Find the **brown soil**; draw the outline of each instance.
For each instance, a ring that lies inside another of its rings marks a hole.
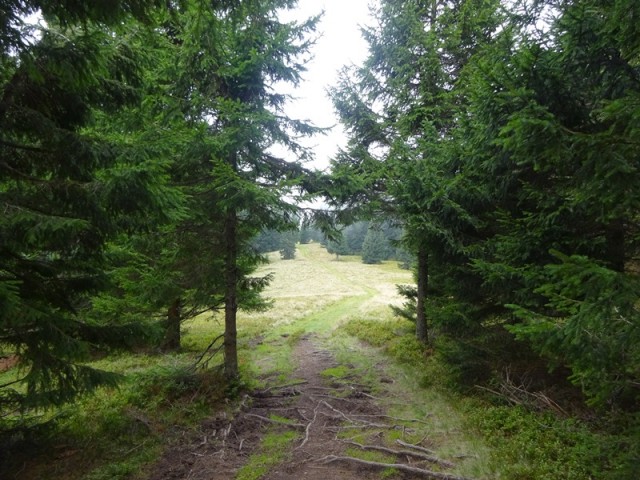
[[[0,373],[3,372],[7,371],[16,366],[19,362],[19,357],[16,355],[10,355],[12,356],[4,357],[0,357]]]
[[[284,461],[261,478],[267,480],[333,480],[380,479],[380,470],[350,462],[327,461],[332,456],[345,456],[345,450],[351,447],[339,432],[356,432],[371,431],[368,444],[380,443],[385,430],[406,427],[394,426],[394,420],[384,416],[378,401],[354,378],[328,378],[320,373],[338,365],[332,355],[318,346],[313,337],[304,337],[297,344],[292,360],[298,365],[293,377],[303,383],[281,387],[277,385],[253,393],[244,399],[242,408],[231,418],[223,414],[202,424],[199,434],[169,448],[153,470],[149,480],[231,480],[252,454],[258,451],[261,439],[268,430],[294,428],[300,434]],[[266,420],[272,414],[292,420],[297,426],[275,424]],[[409,473],[397,473],[392,478],[422,478]],[[431,468],[419,460],[412,460],[411,466]],[[406,457],[396,461],[408,461]],[[390,380],[382,378],[382,383]]]

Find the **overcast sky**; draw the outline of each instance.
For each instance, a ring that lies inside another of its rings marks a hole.
[[[352,63],[360,65],[367,55],[366,42],[361,38],[359,26],[369,24],[369,5],[372,0],[300,0],[297,9],[284,15],[283,20],[301,20],[317,14],[324,10],[325,13],[318,27],[319,37],[312,50],[313,58],[307,66],[308,70],[304,75],[304,82],[292,94],[299,98],[288,106],[286,111],[292,118],[307,119],[320,128],[335,126],[327,135],[317,136],[304,143],[314,148],[316,159],[312,166],[321,169],[327,168],[330,159],[337,151],[338,147],[346,143],[344,134],[335,115],[331,102],[326,94],[326,88],[336,83],[338,71],[344,66]]]

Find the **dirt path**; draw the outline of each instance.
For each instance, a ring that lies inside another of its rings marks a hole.
[[[451,479],[462,478],[445,472],[454,465],[436,457],[427,440],[415,446],[400,439],[418,423],[427,423],[420,419],[400,419],[387,416],[381,406],[378,398],[371,395],[368,386],[358,382],[358,378],[347,375],[335,379],[322,373],[341,368],[329,351],[320,347],[316,338],[307,335],[298,342],[292,359],[297,365],[294,375],[295,381],[253,392],[245,398],[240,411],[231,419],[224,415],[204,423],[199,434],[170,449],[156,466],[150,480],[229,480],[235,478],[240,468],[247,463],[250,456],[259,452],[270,456],[281,452],[270,451],[260,443],[267,432],[295,431],[298,435],[284,456],[284,460],[263,475],[252,477],[267,480],[333,480],[381,479],[382,467],[363,463],[349,454],[349,450],[363,450],[354,437],[367,437],[367,451],[382,452],[386,457],[383,463],[398,464],[416,471],[388,471],[384,478],[408,479],[413,478],[434,478]],[[389,446],[384,438],[389,431],[396,431],[397,443]],[[391,382],[381,370],[379,380],[382,384]]]
[[[298,344],[294,353],[294,359],[298,366],[294,374],[295,378],[300,378],[307,382],[297,387],[296,397],[291,405],[293,417],[306,427],[300,432],[302,438],[296,442],[287,459],[263,478],[267,480],[294,480],[299,479],[314,480],[367,478],[337,464],[322,464],[321,459],[329,455],[343,455],[346,448],[345,444],[335,439],[344,420],[337,411],[341,410],[374,416],[379,410],[361,388],[352,386],[346,381],[331,381],[321,375],[322,371],[339,366],[328,351],[318,348],[311,338],[303,338]]]
[[[154,467],[148,480],[329,480],[437,478],[451,480],[461,479],[450,472],[455,471],[450,450],[441,459],[433,449],[442,441],[437,438],[452,433],[427,413],[419,413],[423,418],[397,418],[387,415],[390,401],[403,402],[402,394],[395,399],[394,382],[381,359],[371,360],[375,355],[372,349],[360,345],[368,362],[366,379],[362,378],[363,369],[350,364],[354,357],[341,355],[343,364],[337,362],[331,333],[343,320],[354,316],[366,318],[376,309],[388,309],[389,303],[398,301],[394,283],[399,281],[387,271],[344,261],[335,261],[317,247],[302,250],[295,269],[290,262],[273,263],[268,267],[276,271],[276,279],[269,293],[276,301],[293,307],[291,313],[306,302],[315,307],[311,313],[301,306],[299,318],[288,322],[274,321],[274,333],[281,341],[296,329],[285,330],[289,324],[304,332],[297,340],[289,358],[293,368],[286,380],[277,369],[264,374],[262,379],[268,387],[246,394],[239,407],[232,413],[222,413],[202,424],[197,434],[183,438],[167,449],[163,457]],[[270,443],[267,438],[288,438],[286,443]],[[393,470],[385,468],[384,464],[398,465]]]

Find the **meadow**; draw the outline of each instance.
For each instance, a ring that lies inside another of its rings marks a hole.
[[[202,435],[203,422],[233,418],[246,393],[295,380],[293,354],[301,338],[310,337],[337,360],[337,367],[327,370],[326,376],[358,378],[390,417],[428,419],[406,439],[417,442],[428,439],[444,457],[457,460],[459,473],[472,478],[493,478],[532,479],[557,478],[588,479],[593,468],[588,462],[597,460],[589,446],[597,444],[598,438],[573,421],[490,402],[476,395],[461,394],[448,387],[449,367],[414,339],[412,322],[394,317],[389,306],[402,304],[396,285],[413,283],[411,271],[401,270],[395,262],[365,266],[358,257],[335,257],[317,244],[300,245],[295,260],[281,260],[275,252],[255,275],[273,274],[273,280],[264,295],[272,301],[269,310],[238,314],[239,354],[242,382],[229,388],[215,367],[222,362],[220,355],[202,355],[207,347],[223,330],[221,314],[204,315],[183,324],[182,350],[169,355],[155,351],[123,352],[93,361],[92,365],[125,375],[119,389],[103,389],[56,413],[43,414],[44,423],[33,439],[24,439],[29,448],[13,456],[6,467],[6,478],[29,480],[147,480],[159,458],[192,437]],[[282,459],[274,457],[267,462],[263,450],[260,457],[246,459],[248,467],[237,471],[242,479],[257,461],[266,472]],[[266,435],[264,442],[290,444],[296,438],[288,433],[283,438]],[[396,432],[385,436],[389,443],[398,439]],[[383,477],[395,476],[398,472],[381,473]],[[364,437],[353,436],[349,440],[364,441]]]

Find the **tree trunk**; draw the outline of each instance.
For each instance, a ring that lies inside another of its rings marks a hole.
[[[238,250],[237,237],[237,216],[235,211],[231,210],[226,216],[224,230],[225,246],[226,250],[225,271],[225,323],[224,346],[224,365],[225,375],[229,380],[233,380],[239,377],[237,347],[237,324],[236,326],[238,304],[237,293],[238,278],[237,261]]]
[[[181,298],[176,298],[169,307],[167,313],[167,321],[164,340],[162,347],[164,351],[175,351],[180,349],[181,343]]]
[[[417,303],[416,326],[416,336],[419,341],[424,344],[428,343],[428,334],[425,304],[427,291],[428,277],[428,254],[425,247],[420,247],[418,251],[417,282]]]
[[[606,235],[606,249],[607,261],[612,269],[618,272],[624,272],[625,268],[626,253],[625,242],[625,228],[624,223],[620,218],[611,222],[607,227],[605,235]]]

